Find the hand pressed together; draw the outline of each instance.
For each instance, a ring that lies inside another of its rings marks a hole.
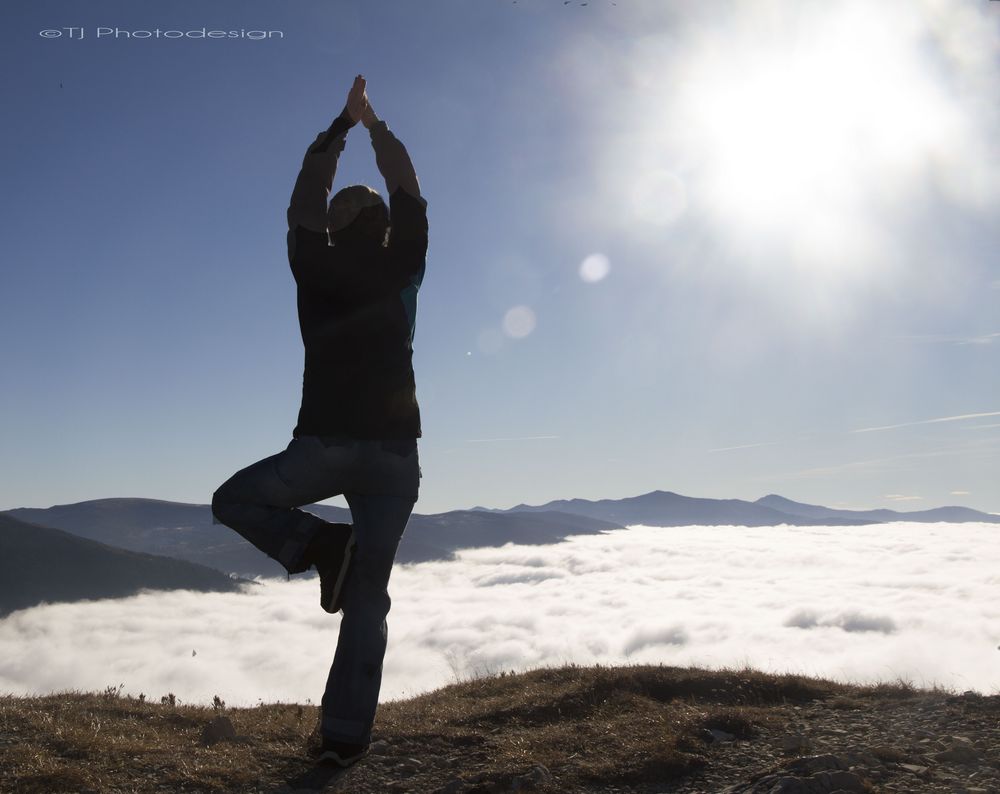
[[[356,123],[360,120],[367,107],[367,97],[365,92],[366,82],[362,75],[357,75],[349,92],[345,109],[352,122]]]
[[[377,123],[379,120],[372,107],[370,101],[367,100],[367,94],[366,96],[366,104],[361,116],[361,120],[364,126],[369,129],[371,128],[373,124]]]

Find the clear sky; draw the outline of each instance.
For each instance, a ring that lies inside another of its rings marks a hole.
[[[16,2],[2,7],[2,152],[0,509],[130,495],[202,503],[234,471],[286,447],[296,420],[303,356],[285,247],[285,207],[305,149],[342,109],[353,74],[364,73],[372,105],[410,150],[428,205],[431,247],[418,307],[414,362],[423,420],[421,513],[577,497],[624,497],[660,488],[705,497],[756,498],[769,492],[832,505],[915,509],[953,503],[1000,512],[1000,52],[1000,2],[919,0],[672,3],[658,0],[482,0],[141,2]],[[364,182],[383,190],[364,129],[349,133],[337,185]],[[202,29],[273,32],[221,39],[161,34]]]

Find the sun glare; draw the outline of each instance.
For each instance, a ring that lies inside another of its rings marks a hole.
[[[880,226],[895,210],[898,200],[919,188],[928,168],[960,140],[959,116],[927,52],[927,38],[917,15],[905,16],[895,4],[838,4],[827,7],[811,6],[808,14],[788,10],[736,21],[731,27],[706,29],[687,54],[664,99],[663,129],[670,129],[669,142],[674,158],[686,164],[687,203],[706,213],[731,234],[760,245],[779,244],[800,265],[846,270],[886,255],[886,237]]]

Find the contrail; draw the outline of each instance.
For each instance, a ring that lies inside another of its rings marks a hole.
[[[1000,411],[994,411],[945,417],[905,423],[858,429],[850,431],[852,433],[862,433],[889,430],[898,428],[930,424],[996,416],[1000,416]]]
[[[712,453],[717,452],[736,450],[769,446],[778,444],[780,442],[760,442],[762,443],[757,443],[741,445],[710,449],[708,451]]]
[[[556,439],[560,437],[556,435],[543,435],[539,436],[518,437],[498,438],[466,439],[467,443],[491,442],[506,441],[520,441],[533,440]]]

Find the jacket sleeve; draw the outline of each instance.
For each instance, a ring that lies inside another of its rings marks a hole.
[[[390,200],[390,234],[388,244],[395,276],[418,286],[423,279],[428,241],[427,202],[420,194],[419,182],[406,148],[389,129],[385,121],[379,120],[370,127],[370,134],[378,168],[385,181]]]
[[[325,132],[320,133],[307,150],[292,193],[287,213],[288,227],[291,232],[299,225],[314,232],[325,232],[327,225],[327,205],[340,154],[345,146],[347,132],[354,123],[347,114],[346,107]]]
[[[370,135],[378,168],[385,181],[388,194],[391,198],[399,186],[416,199],[421,200],[419,183],[406,148],[388,128],[385,121],[380,120],[370,127]]]
[[[397,277],[419,287],[424,277],[428,239],[427,201],[420,197],[415,197],[400,185],[390,196],[390,229],[388,245],[391,261]]]

